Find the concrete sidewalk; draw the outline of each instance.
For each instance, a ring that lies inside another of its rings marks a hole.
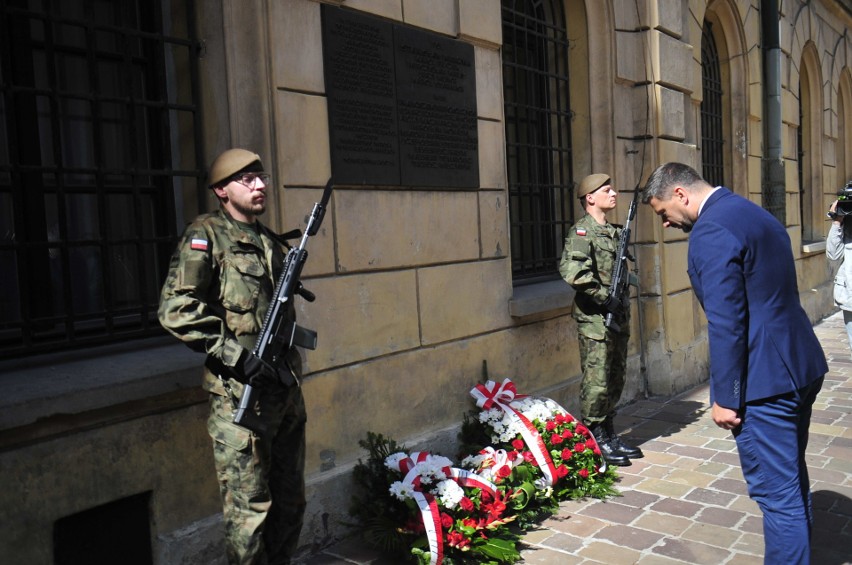
[[[621,496],[604,501],[594,499],[562,503],[560,513],[546,520],[523,537],[521,564],[638,564],[647,565],[704,564],[708,565],[731,564],[742,565],[763,563],[762,515],[747,495],[733,438],[710,421],[707,386],[702,386],[673,398],[648,400],[633,403],[619,414],[619,428],[627,432],[623,435],[642,447],[646,457],[619,471]],[[808,451],[808,460],[815,512],[812,563],[822,565],[852,564],[852,360],[840,312],[814,327],[829,361],[830,371],[814,407]],[[306,565],[335,565],[350,564],[399,565],[394,561],[350,538],[302,562]]]

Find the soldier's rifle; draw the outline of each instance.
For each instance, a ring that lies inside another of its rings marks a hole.
[[[306,248],[308,238],[317,234],[323,219],[333,188],[331,177],[325,187],[321,200],[315,203],[299,244],[288,251],[281,276],[279,280],[252,353],[276,369],[287,363],[286,356],[290,349],[295,346],[313,350],[317,344],[317,332],[304,328],[286,319],[287,308],[297,293],[309,302],[315,301],[315,295],[303,287],[301,280],[301,274],[308,255]],[[266,433],[265,424],[256,411],[260,392],[256,387],[246,383],[233,422],[259,434]],[[287,367],[293,376],[294,386],[300,386],[293,368]]]
[[[633,261],[633,257],[629,254],[628,247],[630,242],[631,230],[630,226],[635,216],[639,191],[638,187],[634,192],[633,198],[629,207],[626,221],[621,231],[616,252],[616,260],[613,271],[608,297],[608,303],[619,304],[624,308],[628,308],[629,279],[628,260]],[[605,320],[605,327],[619,331],[620,327],[615,320],[615,315],[614,311],[608,311]]]

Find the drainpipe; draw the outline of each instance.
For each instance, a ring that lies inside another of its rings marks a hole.
[[[760,7],[762,43],[764,89],[763,94],[764,154],[762,160],[762,182],[763,206],[775,216],[782,224],[786,226],[786,202],[785,167],[782,150],[782,138],[781,66],[782,54],[780,44],[778,0],[761,0]]]

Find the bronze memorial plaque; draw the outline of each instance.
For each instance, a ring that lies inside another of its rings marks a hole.
[[[333,6],[323,5],[323,41],[326,90],[328,101],[332,171],[335,183],[346,184],[457,188],[478,188],[479,183],[474,51],[472,45],[437,34]]]

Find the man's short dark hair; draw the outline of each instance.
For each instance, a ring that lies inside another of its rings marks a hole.
[[[670,162],[662,165],[655,169],[649,177],[648,181],[642,195],[642,199],[643,203],[648,203],[652,197],[663,201],[670,199],[672,191],[675,186],[679,186],[690,187],[696,184],[705,182],[699,173],[691,167],[685,164],[677,162]]]

